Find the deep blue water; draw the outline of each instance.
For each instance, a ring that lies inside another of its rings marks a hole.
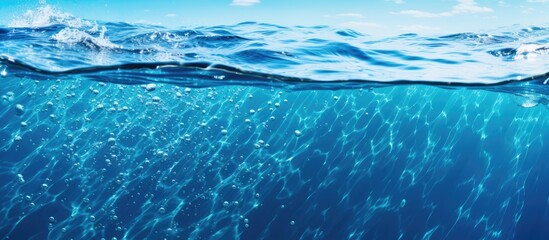
[[[349,30],[326,27],[280,26],[250,22],[237,25],[172,29],[156,26],[81,20],[57,12],[45,5],[35,16],[28,16],[0,28],[0,203],[0,235],[5,239],[441,239],[549,239],[549,89],[549,27],[511,26],[484,33],[460,33],[443,36],[403,35],[380,39]]]

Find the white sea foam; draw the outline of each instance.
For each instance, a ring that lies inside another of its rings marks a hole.
[[[516,53],[514,57],[515,60],[528,59],[533,59],[537,57],[538,56],[549,55],[549,47],[547,46],[542,45],[538,44],[523,44],[516,49]]]
[[[119,46],[113,43],[105,36],[105,32],[107,31],[106,27],[102,26],[99,36],[95,37],[86,31],[74,28],[67,28],[63,29],[56,34],[51,37],[60,43],[71,44],[76,44],[81,43],[91,48],[95,48],[95,47],[112,49],[115,48],[119,48]]]
[[[85,27],[92,27],[93,23],[92,22],[83,20],[75,17],[68,13],[63,12],[52,6],[47,4],[41,4],[37,9],[33,10],[28,10],[21,16],[12,20],[8,25],[9,27],[18,28],[32,28],[45,27],[57,24],[61,24],[70,27],[78,28]]]

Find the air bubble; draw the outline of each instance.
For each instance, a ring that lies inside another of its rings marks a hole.
[[[145,88],[147,91],[154,91],[156,88],[157,87],[156,84],[152,83],[150,83],[146,85]]]
[[[25,183],[25,180],[22,174],[17,174],[17,182],[20,183]]]
[[[0,76],[2,77],[6,77],[7,75],[7,66],[2,65],[1,67],[0,65]]]
[[[294,134],[296,135],[294,136],[300,137],[302,134],[303,133],[299,130],[295,130]]]
[[[23,114],[25,110],[24,106],[20,104],[16,104],[15,109],[15,111],[16,115],[20,116],[23,115]]]

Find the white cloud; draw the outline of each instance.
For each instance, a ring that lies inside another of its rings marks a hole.
[[[342,13],[340,14],[336,14],[335,17],[342,18],[342,17],[353,18],[363,18],[365,17],[361,14],[357,13]]]
[[[344,22],[339,25],[347,28],[379,28],[383,27],[383,25],[376,23],[371,22],[353,21],[348,21],[350,22]]]
[[[341,14],[329,15],[324,15],[324,17],[329,18],[363,18],[365,17],[361,14],[357,13],[339,13]]]
[[[458,0],[458,4],[453,7],[452,12],[453,14],[462,13],[480,13],[493,12],[493,9],[487,7],[483,7],[479,6],[478,5],[475,1],[476,0]]]
[[[478,5],[475,0],[457,0],[457,4],[453,6],[451,11],[440,12],[436,13],[429,12],[417,10],[405,10],[397,12],[391,12],[391,14],[402,15],[408,15],[413,17],[422,18],[426,18],[447,17],[452,16],[457,14],[466,13],[484,13],[493,12],[494,10],[490,8],[486,7],[482,7]],[[534,0],[537,1],[549,1],[549,0]]]
[[[392,12],[392,14],[403,15],[408,15],[413,17],[422,18],[428,18],[443,17],[450,16],[453,14],[450,12],[446,12],[434,13],[416,10],[402,10],[404,11],[396,12]]]
[[[174,13],[169,13],[164,16],[166,17],[175,17],[178,15]]]
[[[545,3],[549,2],[549,0],[529,0],[526,2],[533,3]]]
[[[403,0],[384,0],[387,1],[394,2],[396,4],[403,4],[406,2]]]
[[[231,5],[236,6],[251,6],[260,3],[260,0],[233,0],[231,4]]]
[[[422,25],[398,25],[397,27],[402,30],[404,31],[413,32],[418,32],[433,31],[440,30],[440,28],[439,27],[435,27]]]

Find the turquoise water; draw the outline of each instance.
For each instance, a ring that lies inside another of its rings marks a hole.
[[[484,33],[462,33],[440,36],[403,35],[379,39],[350,30],[322,26],[298,27],[249,22],[234,25],[173,29],[157,26],[84,20],[59,13],[45,5],[37,13],[0,28],[0,102],[0,202],[0,235],[7,239],[345,239],[546,239],[549,235],[549,187],[549,147],[549,121],[547,105],[549,27],[513,26]]]

